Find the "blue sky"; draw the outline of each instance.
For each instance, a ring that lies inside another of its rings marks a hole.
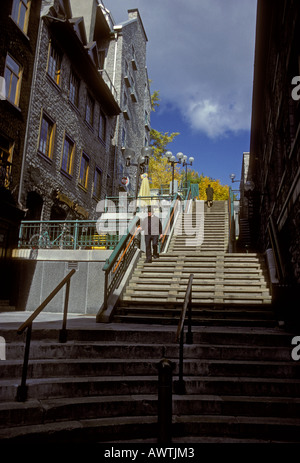
[[[194,169],[226,184],[230,183],[229,175],[234,172],[239,180],[243,153],[249,151],[255,38],[256,0],[104,0],[105,5],[111,12],[116,23],[126,21],[128,9],[138,8],[148,37],[147,52],[147,64],[149,77],[152,81],[151,91],[158,90],[160,94],[160,106],[151,116],[151,127],[162,132],[176,132],[180,133],[168,147],[175,154],[180,151],[195,158]]]

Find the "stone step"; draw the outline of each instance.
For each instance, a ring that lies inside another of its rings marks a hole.
[[[32,426],[25,429],[21,426],[10,429],[9,432],[2,431],[0,438],[4,441],[9,438],[11,443],[36,443],[60,443],[115,442],[136,442],[137,437],[142,440],[157,442],[157,417],[143,415],[134,417],[85,419],[74,421],[69,421]],[[203,415],[192,417],[183,415],[174,417],[172,427],[174,437],[173,442],[183,442],[177,439],[178,436],[189,436],[198,441],[208,442],[215,437],[222,442],[224,438],[230,441],[249,442],[262,442],[265,438],[266,442],[271,439],[275,442],[298,442],[299,428],[299,419],[266,417],[222,416]],[[128,439],[129,436],[135,436],[133,440]],[[183,437],[185,443],[187,438]]]
[[[167,345],[175,342],[176,327],[172,326],[151,325],[151,331],[144,325],[136,325],[112,323],[105,324],[95,323],[94,318],[90,317],[84,320],[83,317],[74,317],[69,319],[67,324],[68,338],[68,344],[83,343],[106,342],[116,343],[161,344]],[[278,328],[269,330],[258,329],[223,327],[196,326],[193,328],[194,334],[194,343],[224,344],[258,346],[291,347],[291,341],[293,334],[285,332]],[[61,320],[58,316],[57,320],[47,324],[42,321],[33,322],[32,343],[42,342],[47,344],[58,341],[58,332],[61,327]],[[0,333],[5,339],[8,350],[10,343],[25,343],[26,334],[18,335],[17,330],[21,322],[27,318],[29,314],[21,311],[18,315],[19,321],[6,325],[2,323]],[[162,304],[168,310],[174,308],[182,307],[181,303],[172,302]],[[150,308],[158,305],[157,301],[150,301],[144,306]],[[224,307],[215,303],[211,306],[206,304],[199,307]],[[131,302],[121,302],[120,307],[131,305]]]
[[[195,326],[203,326],[205,323],[205,326],[214,327],[220,326],[227,327],[247,327],[252,328],[259,327],[270,328],[276,326],[276,322],[273,320],[254,318],[226,318],[222,317],[222,318],[199,318],[194,319],[193,324]],[[178,325],[178,319],[166,316],[162,317],[161,315],[157,316],[152,314],[150,315],[145,313],[140,315],[135,315],[130,313],[125,315],[120,314],[116,313],[115,318],[116,322],[124,323],[145,324],[149,325],[153,324],[172,325]]]
[[[191,436],[191,442],[195,442],[194,437],[197,439],[203,435],[203,442],[207,442],[207,436],[213,437],[218,437],[223,440],[224,436],[228,438],[247,439],[256,438],[260,437],[261,440],[269,439],[273,442],[298,442],[298,438],[300,429],[300,420],[296,418],[292,419],[288,418],[258,417],[228,416],[215,416],[209,415],[207,416],[199,415],[194,417],[186,416],[177,416],[175,420],[179,428],[178,432],[182,436]],[[175,440],[177,435],[176,426],[174,426],[174,432]]]
[[[87,376],[83,376],[78,378],[70,377],[59,377],[28,379],[27,383],[28,389],[28,399],[43,399],[51,397],[55,398],[62,397],[106,396],[148,394],[157,394],[157,375],[153,376],[130,376],[126,375],[114,376],[110,375],[101,377]],[[194,375],[185,377],[186,394],[231,395],[243,395],[258,396],[299,398],[300,378],[289,378],[284,381],[281,377],[273,378],[260,378],[247,376],[243,377],[229,376],[200,376]],[[1,380],[1,386],[0,398],[1,402],[6,401],[14,401],[16,396],[18,386],[15,379]]]
[[[243,302],[246,304],[251,302],[264,303],[269,302],[271,305],[272,297],[268,294],[254,292],[253,294],[249,292],[245,293],[241,292],[240,293],[228,292],[222,289],[222,292],[218,293],[214,290],[209,291],[205,289],[201,291],[193,291],[192,298],[192,303],[202,302],[204,303],[208,297],[208,299],[221,298],[226,303]],[[171,297],[176,298],[176,300],[183,302],[185,295],[185,290],[179,291],[181,290],[176,287],[169,289],[163,290],[163,288],[157,289],[150,287],[150,289],[127,289],[122,299],[125,301],[128,300],[145,300],[155,298],[166,301]]]
[[[39,401],[32,399],[24,403],[13,402],[0,405],[0,428],[26,425],[31,426],[38,425],[43,422],[50,423],[54,421],[81,420],[83,415],[89,419],[117,417],[121,415],[126,416],[157,416],[157,395],[140,395],[139,399],[135,396],[120,396],[110,397],[109,403],[106,397],[99,396],[49,399],[44,399]],[[237,416],[269,417],[286,418],[294,418],[299,419],[300,403],[299,398],[286,398],[238,396],[224,396],[202,395],[180,396],[173,393],[173,411],[176,421],[176,415],[194,415],[227,416],[233,414]],[[12,435],[17,430],[12,430]]]
[[[30,360],[47,359],[57,360],[64,359],[104,359],[117,358],[121,359],[136,358],[142,358],[153,359],[166,357],[169,358],[178,358],[178,344],[173,339],[173,343],[166,344],[162,343],[150,344],[144,344],[112,341],[98,342],[62,343],[33,341],[31,344],[30,355]],[[291,361],[291,347],[282,345],[280,346],[271,346],[267,345],[255,346],[244,344],[239,345],[203,343],[191,344],[193,345],[186,344],[184,349],[187,358],[213,359],[252,360],[272,360]],[[7,361],[23,359],[24,354],[24,343],[10,343],[7,347]]]
[[[116,358],[104,359],[61,359],[58,363],[56,359],[44,359],[30,360],[28,370],[28,376],[31,380],[43,378],[70,378],[75,377],[79,380],[87,376],[91,377],[108,376],[121,377],[140,376],[155,376],[157,373],[157,368],[160,358],[152,358],[152,359],[140,358],[122,359]],[[193,376],[226,376],[270,378],[282,378],[283,380],[289,378],[296,379],[300,379],[300,366],[297,362],[269,361],[255,360],[251,361],[226,359],[209,359],[189,358],[184,361],[183,371],[184,375]],[[6,381],[10,379],[20,379],[22,372],[22,360],[12,360],[6,362],[5,367],[0,369],[0,379]],[[178,359],[169,358],[173,361],[175,367],[173,373],[174,375],[178,375]]]
[[[160,285],[172,284],[174,280],[173,274],[167,274],[159,275],[153,271],[152,275],[146,272],[136,272],[132,278],[130,283],[127,287],[134,287],[135,285],[162,284]],[[250,287],[258,290],[263,288],[265,289],[267,288],[265,280],[261,277],[253,278],[249,281],[243,278],[239,274],[239,278],[235,279],[231,278],[223,278],[221,284],[229,288],[234,289],[238,284],[239,288],[247,289]],[[197,275],[193,280],[195,287],[200,284],[204,286],[210,285],[214,287],[216,283],[215,275],[200,277],[197,273]],[[180,278],[179,284],[186,287],[188,282],[188,275],[182,276]],[[218,276],[218,282],[220,279]]]
[[[153,376],[114,376],[110,375],[101,377],[85,376],[79,378],[65,377],[28,379],[27,383],[28,387],[28,399],[38,398],[43,399],[51,397],[55,398],[62,397],[105,396],[147,394],[157,394],[157,375]],[[186,394],[236,395],[279,397],[299,397],[300,378],[289,378],[285,381],[281,378],[269,378],[222,376],[185,376]],[[2,385],[1,392],[1,401],[10,401],[14,400],[16,396],[17,385],[15,379],[1,381]]]

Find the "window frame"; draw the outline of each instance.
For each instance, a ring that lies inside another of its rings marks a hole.
[[[13,155],[15,141],[11,140],[6,137],[1,135],[0,138],[0,163],[1,177],[2,184],[5,189],[9,189],[11,182]]]
[[[93,185],[93,197],[98,200],[102,199],[101,198],[102,182],[102,178],[103,172],[101,168],[97,165],[95,167]],[[100,185],[99,190],[98,192],[98,188],[96,188],[96,176],[99,178],[100,182],[99,181]]]
[[[106,144],[107,128],[107,117],[103,110],[100,107],[99,114],[99,121],[98,136],[101,141],[105,144]]]
[[[38,153],[43,157],[49,161],[53,161],[54,145],[55,136],[56,128],[56,124],[54,120],[46,113],[42,111],[40,123],[39,133],[38,144]],[[43,121],[44,121],[48,122],[48,126],[46,139],[43,143],[46,141],[45,148],[46,146],[46,154],[41,148],[42,135],[43,127]],[[49,142],[48,140],[49,126],[51,129],[49,137]]]
[[[48,55],[47,66],[47,74],[51,80],[52,81],[54,82],[57,87],[61,88],[62,74],[62,54],[59,50],[57,46],[50,40],[49,45]],[[54,67],[53,65],[52,63],[54,63]],[[53,56],[52,54],[53,51]]]
[[[63,140],[62,150],[61,163],[61,172],[69,177],[72,177],[73,175],[74,153],[75,155],[75,143],[73,139],[65,132]],[[69,146],[67,156],[66,164],[66,168],[64,167],[65,151],[66,142],[68,142]]]
[[[94,117],[95,101],[94,99],[88,91],[87,94],[86,100],[85,115],[85,121],[89,126],[93,128],[94,121]],[[87,110],[90,109],[89,111]]]
[[[90,164],[90,158],[86,153],[85,151],[82,151],[80,165],[78,181],[79,186],[85,190],[87,191],[88,187],[89,176]],[[86,162],[86,167],[84,168],[84,172],[83,179],[81,176],[83,164],[82,165],[83,161],[84,158]]]
[[[18,61],[15,60],[10,53],[7,53],[5,61],[4,75],[6,86],[6,97],[8,101],[18,107],[19,107],[20,98],[21,90],[21,84],[22,80],[23,68]],[[13,101],[10,97],[11,93],[11,90],[12,78],[14,75],[17,79],[17,83],[15,87],[14,96]],[[8,58],[10,58],[18,67],[18,75],[14,70],[8,63]],[[8,80],[6,76],[7,75],[7,71],[10,73],[9,78],[9,85],[7,85],[7,80]]]
[[[76,73],[71,70],[70,76],[69,89],[69,100],[73,106],[75,106],[78,110],[79,106],[79,94],[80,84],[80,80],[76,74]],[[72,91],[72,88],[74,88],[74,91]],[[75,85],[72,84],[75,82]]]
[[[16,24],[22,31],[25,34],[27,34],[28,30],[29,19],[31,6],[31,0],[27,0],[27,3],[23,0],[13,0],[12,8],[11,17]],[[20,23],[21,13],[21,9],[22,5],[26,9],[24,17],[24,22],[22,27]]]

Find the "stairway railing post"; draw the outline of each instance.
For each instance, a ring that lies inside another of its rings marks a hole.
[[[27,328],[25,349],[23,365],[22,372],[22,377],[20,386],[18,386],[17,391],[17,398],[16,396],[17,401],[21,402],[25,402],[27,398],[27,394],[28,388],[26,384],[28,367],[29,355],[31,338],[32,330],[32,323],[30,323]]]
[[[192,289],[191,289],[189,297],[188,310],[188,331],[186,335],[186,343],[190,345],[193,344],[193,340],[192,325]]]
[[[172,440],[172,372],[174,368],[174,364],[170,360],[166,359],[162,359],[158,365],[158,443],[169,444]]]
[[[66,330],[67,318],[68,308],[69,300],[70,284],[70,280],[68,280],[66,284],[66,289],[64,305],[64,311],[63,318],[62,327],[59,333],[59,342],[64,343],[67,341],[67,328]]]
[[[181,333],[180,337],[179,356],[179,367],[178,365],[179,371],[178,380],[174,381],[174,391],[178,394],[183,395],[186,393],[185,382],[183,378],[183,371],[184,351],[184,330],[182,330]]]

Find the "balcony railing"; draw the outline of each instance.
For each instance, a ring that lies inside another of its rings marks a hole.
[[[115,22],[111,13],[105,6],[103,1],[101,0],[99,3],[99,7],[100,7],[105,18],[111,30],[113,30],[115,23]]]
[[[74,250],[79,249],[114,249],[119,241],[119,233],[116,226],[115,232],[110,234],[107,233],[99,234],[96,227],[97,220],[89,221],[57,221],[22,221],[20,226],[18,248],[41,249],[70,249]]]
[[[99,72],[103,80],[106,84],[110,90],[115,100],[117,101],[118,95],[116,90],[106,70],[102,69],[103,70],[99,70]]]

